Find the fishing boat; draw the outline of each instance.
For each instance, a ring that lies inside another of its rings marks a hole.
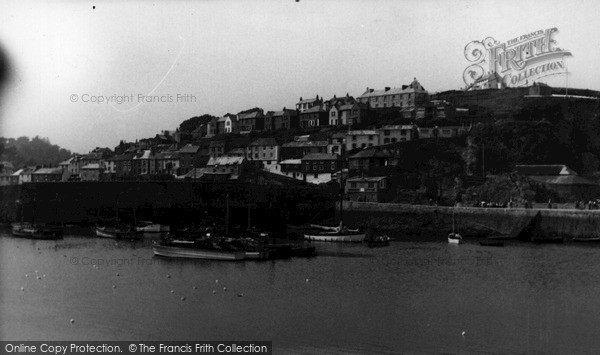
[[[462,236],[457,232],[455,232],[455,207],[453,207],[452,212],[452,232],[450,233],[449,234],[447,239],[449,244],[462,244],[463,242]]]
[[[186,247],[155,244],[153,247],[154,255],[166,257],[202,259],[211,260],[240,261],[247,258],[245,251],[233,251],[213,249],[204,248]]]
[[[179,238],[172,236],[164,237],[160,243],[154,242],[153,249],[155,255],[167,257],[189,258],[213,260],[231,260],[258,259],[264,258],[264,254],[250,250],[244,250],[240,241],[232,238],[220,237],[213,236],[208,232],[205,237],[193,239]]]
[[[154,223],[150,221],[140,221],[140,225],[137,226],[136,229],[138,232],[147,233],[168,233],[170,230],[170,226],[161,224]]]
[[[311,241],[336,242],[354,242],[359,243],[364,241],[366,237],[366,234],[358,229],[351,229],[345,226],[343,222],[343,193],[340,191],[340,221],[338,226],[326,226],[313,224],[309,225],[319,231],[311,231],[304,234],[304,239]]]
[[[36,239],[57,239],[62,237],[63,233],[63,226],[56,224],[40,224],[35,222],[35,212],[36,200],[34,197],[33,202],[33,208],[31,222],[24,222],[23,219],[24,216],[22,204],[18,199],[17,204],[21,206],[20,212],[21,216],[21,222],[11,223],[12,235],[16,237]]]
[[[103,226],[98,225],[94,227],[96,236],[104,238],[123,239],[134,239],[141,238],[142,234],[130,226],[117,226],[119,227]]]
[[[315,232],[310,232],[304,235],[304,239],[312,241],[335,242],[355,242],[359,243],[365,241],[366,234],[358,230],[354,230],[346,228],[341,221],[339,226],[331,230],[326,230]]]

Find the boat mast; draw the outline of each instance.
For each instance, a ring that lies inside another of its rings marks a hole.
[[[228,238],[229,234],[229,195],[227,192],[226,197],[226,235]]]

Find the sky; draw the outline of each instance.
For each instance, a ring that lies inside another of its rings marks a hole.
[[[318,1],[314,0],[244,1],[21,1],[3,0],[0,4],[0,46],[9,62],[8,79],[0,98],[0,137],[40,136],[49,138],[52,143],[79,153],[85,153],[97,147],[115,147],[120,140],[133,141],[175,128],[185,119],[207,113],[218,116],[259,106],[266,111],[293,108],[300,97],[360,96],[367,88],[401,87],[416,78],[430,92],[464,88],[462,73],[470,63],[464,57],[465,44],[491,36],[501,42],[542,29],[556,27],[560,31],[554,36],[558,46],[570,50],[574,56],[567,58],[569,87],[600,89],[598,65],[600,54],[597,19],[600,8],[599,1],[512,0],[496,1],[439,0],[374,1]],[[565,86],[566,77],[553,77],[546,82],[551,85]]]

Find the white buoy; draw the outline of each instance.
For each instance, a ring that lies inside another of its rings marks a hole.
[[[38,270],[35,270],[36,275],[38,272]]]
[[[72,324],[76,321],[74,319],[70,319],[70,323]]]
[[[219,282],[218,278],[216,281],[215,279],[215,283],[218,283]]]
[[[116,276],[120,276],[119,273],[116,273]]]
[[[170,274],[167,274],[166,277],[169,278],[171,277]]]
[[[173,294],[174,292],[174,290],[169,291]]]
[[[227,288],[225,287],[223,287],[223,291],[227,291]]]
[[[215,294],[216,294],[216,290],[213,290],[212,293]]]
[[[196,288],[197,290],[197,286],[193,286],[194,291]]]
[[[112,285],[112,288],[115,289],[116,287],[116,285]]]
[[[40,279],[42,278],[39,276],[37,276],[38,281]]]
[[[311,280],[308,278],[307,277],[306,282],[309,282]]]
[[[26,274],[25,273],[25,277],[28,277],[30,275]]]
[[[237,295],[238,297],[242,297],[245,295],[242,293],[238,293]]]
[[[185,297],[181,297],[181,301],[185,301],[186,298]]]
[[[23,292],[24,291],[24,287],[21,287],[21,291]]]
[[[464,337],[466,335],[466,331],[462,331],[462,336]]]

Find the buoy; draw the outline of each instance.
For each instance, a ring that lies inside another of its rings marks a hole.
[[[42,278],[39,276],[37,276],[38,281],[40,279]]]
[[[309,282],[311,280],[307,278],[306,281],[307,282]]]
[[[237,295],[238,297],[242,297],[245,295],[242,293],[238,293]]]
[[[165,276],[168,278],[172,277],[168,274]]]
[[[218,278],[216,281],[215,279],[215,283],[218,283],[219,282]]]
[[[223,291],[227,291],[227,288],[225,287],[223,287]]]
[[[70,323],[74,324],[73,323],[76,321],[74,319],[70,319]]]
[[[212,293],[215,294],[216,294],[216,290],[213,290]]]
[[[464,337],[466,335],[466,331],[462,331],[462,336]]]
[[[24,287],[21,287],[21,291],[24,291]]]
[[[173,294],[174,292],[174,290],[169,291]]]
[[[116,287],[116,285],[112,285],[112,288],[115,289]]]
[[[45,279],[46,275],[44,273],[42,277],[44,277]]]
[[[193,286],[194,291],[196,289],[198,288],[195,286]]]
[[[25,277],[28,277],[28,274],[25,274]]]
[[[35,270],[36,275],[38,272],[38,270]]]
[[[181,301],[184,301],[186,298],[185,297],[181,297]]]
[[[119,273],[116,273],[116,276],[120,276]]]

